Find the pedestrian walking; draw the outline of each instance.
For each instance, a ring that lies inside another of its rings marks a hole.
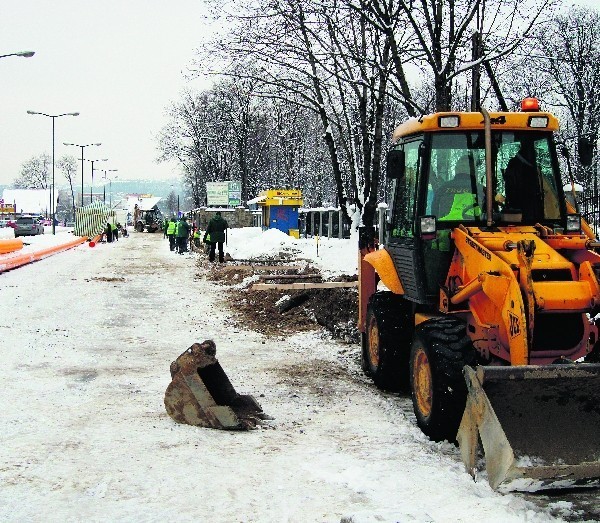
[[[114,241],[118,241],[118,230],[117,225],[113,223],[114,224],[110,224],[113,238]]]
[[[223,245],[228,224],[226,220],[222,218],[220,211],[217,211],[214,217],[208,222],[207,230],[204,236],[204,242],[209,243],[210,247],[209,256],[209,261],[213,262],[215,259],[215,253],[216,247],[218,247],[219,255],[219,262],[223,264],[224,258]]]
[[[183,215],[177,225],[177,230],[176,234],[179,254],[182,254],[187,251],[187,244],[190,230],[190,226],[187,222],[187,216]]]
[[[176,246],[176,227],[177,223],[174,216],[169,221],[166,229],[166,233],[169,243],[170,251],[174,251]]]

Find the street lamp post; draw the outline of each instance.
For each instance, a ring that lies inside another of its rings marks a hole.
[[[36,53],[33,51],[21,51],[19,52],[6,54],[4,55],[0,55],[0,58],[15,56],[25,57],[27,58],[31,57]]]
[[[63,116],[78,116],[79,112],[64,113],[56,115],[52,115],[44,113],[28,110],[27,113],[33,115],[40,115],[48,117],[52,119],[52,183],[51,196],[52,200],[51,204],[52,226],[52,234],[55,235],[55,209],[56,205],[54,191],[55,193],[55,122],[56,118]]]
[[[91,162],[91,168],[92,166],[91,175],[90,198],[90,203],[92,202],[93,194],[93,186],[94,168],[94,164],[95,162],[104,161],[108,161],[108,159],[104,158],[102,159],[97,159],[91,160],[87,159],[84,161],[88,161]]]
[[[120,169],[96,169],[96,171],[100,171],[104,173],[103,180],[108,180],[110,189],[110,205],[112,209],[112,178],[109,178],[107,173],[116,172]],[[104,186],[104,194],[102,198],[105,204],[106,202],[106,183]],[[115,179],[119,177],[115,176]]]
[[[106,169],[105,171],[104,169],[104,174],[103,179],[107,179],[109,182],[109,186],[110,202],[109,204],[112,211],[112,178],[109,178],[107,174],[109,172],[116,172],[119,170],[117,169]],[[104,203],[105,201],[105,185],[104,187]],[[114,180],[118,178],[118,176],[114,176]]]
[[[90,146],[100,146],[102,143],[94,143],[82,145],[78,144],[71,143],[67,143],[63,142],[63,145],[68,146],[75,146],[81,148],[81,204],[83,208],[84,202],[84,148]]]

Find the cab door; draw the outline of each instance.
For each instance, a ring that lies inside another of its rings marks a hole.
[[[398,170],[399,177],[394,178],[391,205],[392,213],[386,247],[394,262],[396,270],[401,280],[405,293],[405,298],[418,303],[425,303],[429,302],[424,278],[422,242],[415,234],[415,218],[420,208],[418,195],[423,192],[420,188],[420,173],[422,169],[422,151],[423,137],[419,136],[402,141],[393,148],[404,153],[400,156],[402,164]]]

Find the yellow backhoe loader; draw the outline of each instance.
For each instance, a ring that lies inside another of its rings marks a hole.
[[[527,490],[597,484],[600,477],[600,376],[598,330],[593,320],[600,311],[600,246],[591,229],[564,197],[554,137],[559,121],[551,114],[540,111],[536,99],[525,99],[520,112],[442,112],[411,120],[396,128],[387,160],[387,174],[394,181],[384,245],[377,245],[373,227],[362,227],[359,238],[359,329],[362,334],[362,368],[380,388],[410,390],[418,426],[433,440],[458,441],[466,469],[474,475],[482,444],[489,482],[494,489]]]

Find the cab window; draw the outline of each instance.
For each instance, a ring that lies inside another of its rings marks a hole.
[[[485,154],[482,141],[478,133],[439,133],[432,136],[431,145],[431,155],[429,164],[427,197],[426,204],[426,214],[435,215],[439,221],[475,221],[480,218],[483,206],[485,175]]]
[[[404,177],[395,180],[394,200],[394,215],[392,218],[392,237],[402,237],[413,236],[413,229],[415,206],[416,188],[420,163],[419,150],[422,140],[419,139],[405,143],[396,147],[404,149]]]

